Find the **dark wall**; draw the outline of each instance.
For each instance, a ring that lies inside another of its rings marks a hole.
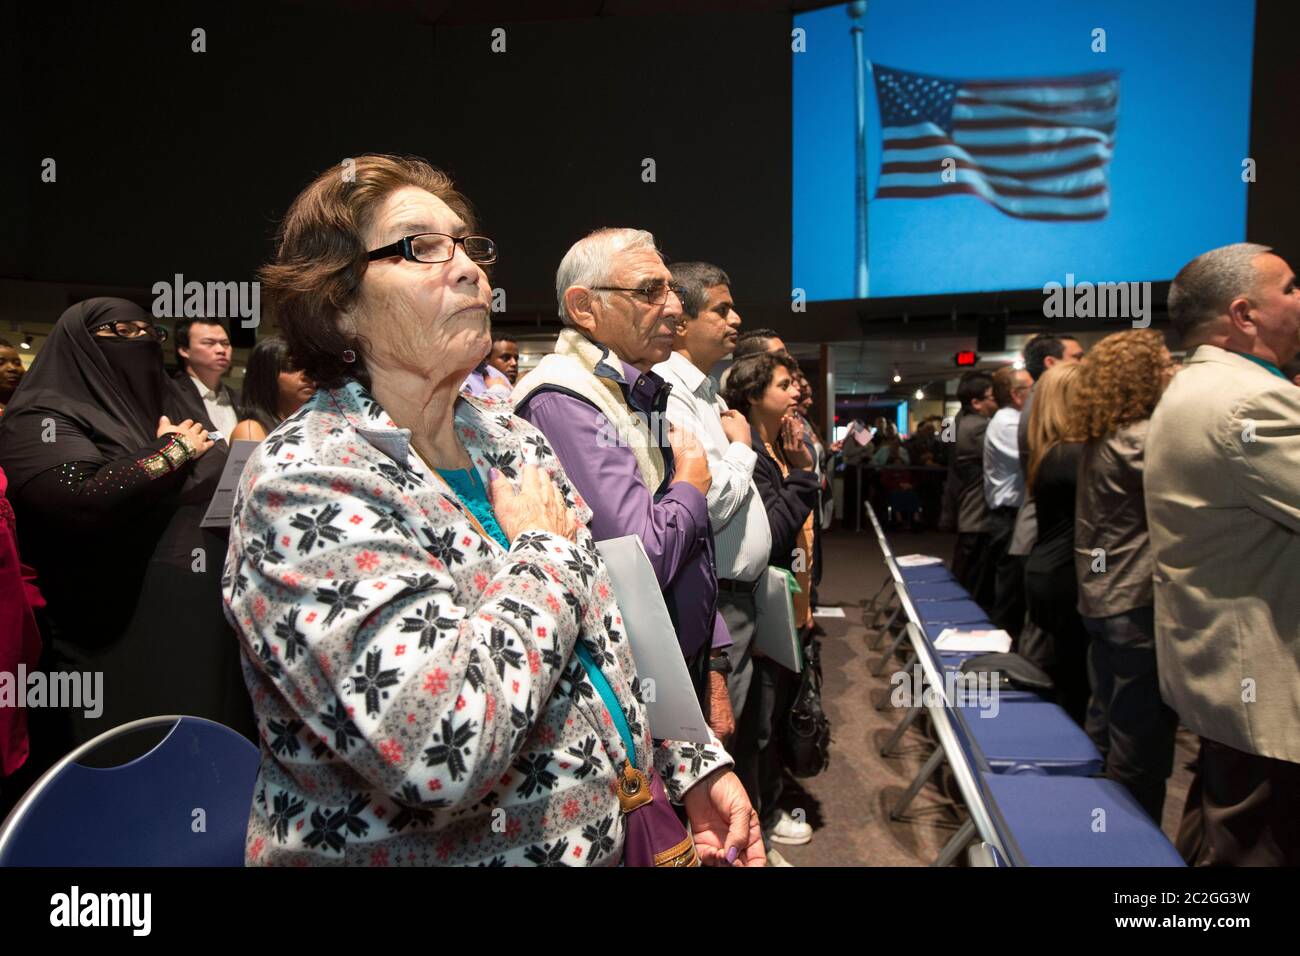
[[[788,13],[613,16],[520,22],[520,9],[496,18],[484,5],[386,1],[376,10],[359,3],[111,4],[86,1],[6,6],[0,16],[0,75],[18,107],[7,117],[1,153],[0,277],[148,287],[179,272],[201,282],[246,280],[269,255],[274,226],[295,194],[315,172],[365,151],[410,152],[452,171],[503,252],[493,281],[507,291],[507,325],[553,316],[553,271],[570,243],[601,224],[650,228],[672,259],[710,258],[728,270],[748,323],[770,325],[799,340],[858,338],[864,316],[886,320],[910,311],[914,325],[895,332],[914,338],[926,313],[1041,308],[1037,297],[987,296],[928,302],[818,303],[805,316],[790,313],[790,18]],[[1295,54],[1297,6],[1292,0],[1258,0],[1251,142],[1259,179],[1250,187],[1248,236],[1286,250],[1300,250],[1300,196],[1292,173],[1300,164],[1295,116],[1300,60]],[[58,183],[40,182],[40,162],[46,156],[57,159]],[[207,53],[190,52],[192,28],[207,29]],[[505,25],[506,53],[491,52],[492,26]],[[642,159],[655,159],[657,182],[642,182]]]
[[[319,170],[366,151],[415,153],[450,171],[478,209],[485,232],[497,239],[503,254],[494,277],[513,316],[554,315],[553,277],[560,258],[572,242],[602,224],[650,228],[672,258],[714,258],[732,273],[741,300],[789,302],[789,17],[783,14],[630,17],[506,23],[506,53],[492,53],[491,23],[440,27],[407,15],[281,5],[185,8],[75,3],[13,12],[5,52],[20,102],[19,136],[6,153],[7,212],[0,236],[0,276],[147,287],[178,272],[198,281],[245,281],[270,254],[274,225],[298,190]],[[40,182],[42,158],[57,159],[57,183]],[[207,53],[190,52],[192,28],[206,28]],[[642,181],[644,158],[655,160],[656,182]]]

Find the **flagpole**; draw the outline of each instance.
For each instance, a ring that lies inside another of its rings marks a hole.
[[[863,26],[867,5],[866,0],[858,0],[849,4],[848,12],[854,23],[850,31],[854,48],[855,72],[855,101],[856,123],[855,148],[856,183],[855,196],[855,297],[864,298],[868,295],[869,283],[867,229],[866,127],[866,71],[868,67],[864,54]]]

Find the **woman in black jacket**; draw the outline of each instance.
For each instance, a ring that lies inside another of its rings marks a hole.
[[[755,452],[754,481],[768,513],[772,542],[769,564],[793,571],[803,591],[794,597],[796,623],[805,634],[812,624],[808,596],[811,580],[813,515],[818,499],[819,484],[796,412],[800,393],[794,379],[798,364],[786,353],[761,353],[740,359],[731,367],[724,396],[729,406],[745,415],[751,426],[752,447]],[[812,827],[781,810],[778,805],[782,789],[782,770],[777,738],[777,725],[789,712],[796,680],[793,673],[754,650],[754,675],[732,749],[737,770],[762,821],[766,843],[802,844],[811,841]]]
[[[1044,637],[1034,660],[1050,675],[1058,693],[1058,702],[1082,726],[1085,722],[1090,691],[1087,669],[1088,635],[1078,611],[1078,587],[1074,555],[1075,508],[1079,463],[1083,446],[1070,421],[1081,365],[1058,364],[1045,372],[1036,383],[1027,432],[1029,452],[1027,486],[1037,510],[1037,537],[1026,563],[1026,596],[1029,615]]]
[[[800,536],[817,502],[818,483],[802,432],[802,424],[794,413],[798,403],[799,393],[794,381],[794,360],[783,353],[762,353],[741,359],[732,366],[724,396],[729,406],[745,415],[751,426],[752,446],[756,454],[754,481],[768,513],[772,539],[770,565],[794,571],[802,586],[811,558],[810,552],[799,553]]]

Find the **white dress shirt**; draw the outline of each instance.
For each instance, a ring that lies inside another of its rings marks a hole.
[[[716,383],[681,354],[674,351],[666,361],[655,366],[653,371],[672,385],[665,410],[672,425],[695,433],[704,447],[712,476],[712,483],[706,497],[711,526],[715,536],[716,573],[720,579],[748,582],[755,581],[768,565],[772,544],[770,527],[765,507],[753,481],[756,454],[747,444],[727,440],[719,414],[728,407],[718,394]]]
[[[1018,429],[1021,411],[1009,405],[998,410],[990,421],[985,436],[983,467],[985,500],[990,508],[1009,507],[1020,507],[1024,498],[1024,484],[1019,465]]]
[[[213,426],[228,441],[238,421],[238,414],[234,406],[230,389],[219,383],[218,390],[211,390],[199,379],[191,373],[186,373],[200,394]]]

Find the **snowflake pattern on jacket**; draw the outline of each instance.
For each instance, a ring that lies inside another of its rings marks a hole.
[[[582,639],[622,705],[636,742],[636,765],[645,769],[652,758],[674,803],[705,775],[732,762],[721,746],[651,741],[634,662],[607,574],[586,525],[590,515],[543,436],[502,402],[461,399],[455,424],[481,478],[493,467],[514,480],[525,462],[546,470],[581,521],[576,542],[539,530],[518,535],[508,551],[481,533],[450,489],[410,449],[410,431],[397,428],[365,388],[353,382],[320,392],[272,432],[251,457],[240,480],[222,584],[226,613],[242,641],[244,674],[257,711],[262,756],[245,846],[248,865],[616,865],[621,858],[624,830],[615,778],[626,757],[622,737],[573,650]]]

